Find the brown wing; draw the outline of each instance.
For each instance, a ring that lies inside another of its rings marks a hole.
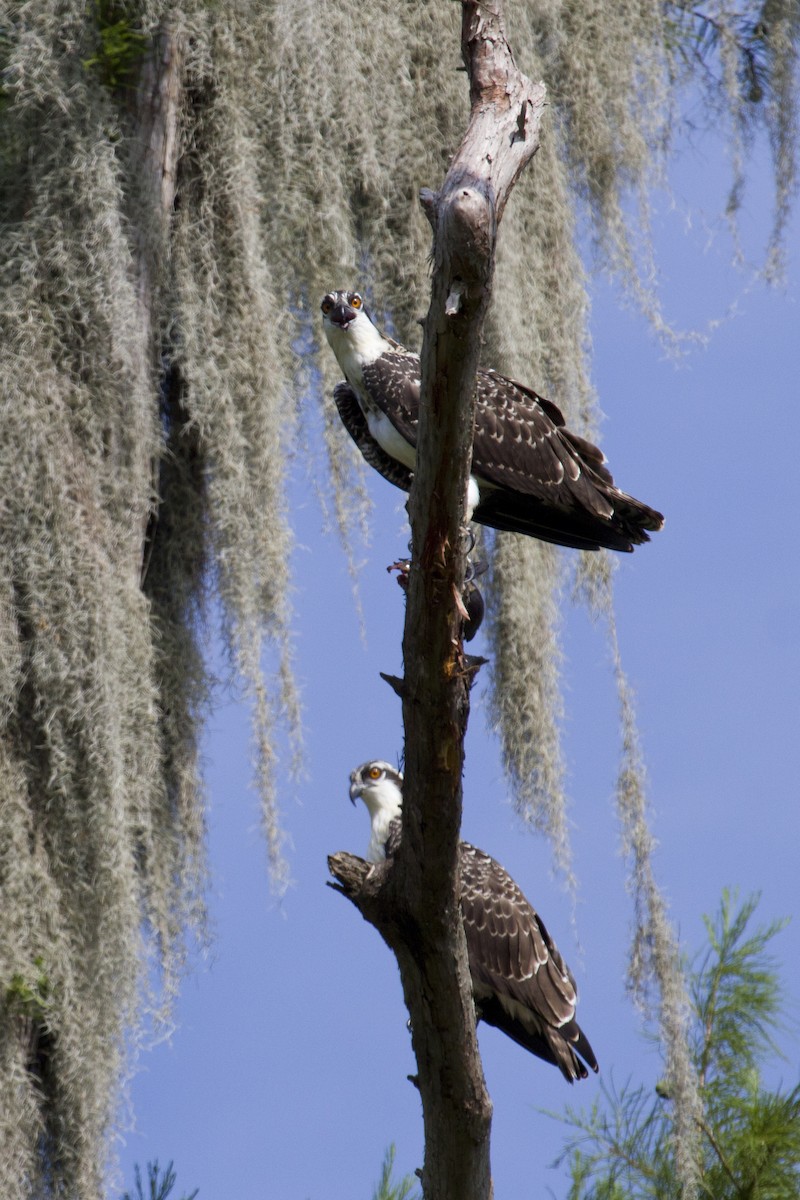
[[[613,482],[605,467],[602,452],[584,439],[574,438],[565,428],[564,418],[557,406],[531,390],[492,371],[479,370],[477,378],[476,425],[473,447],[473,470],[478,477],[496,485],[552,503],[558,500],[558,490],[566,480],[578,481],[581,476],[580,451],[591,451],[594,467],[601,467],[608,482]],[[400,349],[383,354],[379,359],[363,368],[364,382],[371,398],[405,440],[415,447],[417,439],[421,376],[418,356]],[[600,502],[597,514],[608,518],[612,511],[610,504]]]
[[[583,473],[581,459],[563,436],[564,420],[559,409],[532,391],[492,371],[479,370],[477,378],[476,424],[473,448],[473,471],[480,478],[499,487],[534,496],[551,504],[568,505],[572,488],[580,482]],[[612,512],[610,504],[602,498],[595,499],[588,488],[586,499],[600,516],[608,519]]]
[[[573,977],[540,918],[511,877],[495,860],[467,843],[462,843],[460,859],[461,879],[461,903],[475,998],[481,1019],[496,1026],[529,1051],[558,1066],[569,1082],[589,1074],[579,1054],[593,1071],[599,1069],[591,1046],[575,1020],[577,990]]]
[[[514,530],[588,549],[594,543],[623,551],[649,539],[646,531],[658,531],[663,525],[663,515],[618,489],[598,447],[567,429],[559,408],[530,389],[493,371],[478,371],[476,425],[473,449],[473,474],[500,489],[500,494],[487,493],[485,522]],[[523,497],[531,498],[526,507]]]
[[[389,419],[399,434],[415,448],[417,443],[419,404],[421,381],[419,356],[405,350],[400,349],[382,354],[375,362],[362,367],[363,381],[371,399]]]
[[[355,393],[347,382],[342,381],[334,387],[333,397],[342,422],[367,463],[391,483],[407,492],[410,488],[413,473],[401,463],[387,454],[371,434]]]
[[[481,501],[472,514],[475,521],[496,529],[522,533],[561,545],[590,550],[604,547],[624,552],[649,539],[647,531],[658,531],[663,525],[663,515],[617,488],[600,449],[567,429],[559,407],[530,389],[493,371],[478,370],[472,474],[490,487],[481,487]],[[369,396],[411,446],[417,446],[420,385],[419,356],[399,350],[388,352],[362,370]]]

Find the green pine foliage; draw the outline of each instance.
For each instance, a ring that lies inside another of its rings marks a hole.
[[[121,1200],[168,1200],[176,1183],[176,1174],[171,1160],[162,1171],[157,1160],[149,1163],[147,1167],[147,1184],[143,1184],[140,1167],[136,1164],[134,1170],[135,1183],[133,1192],[125,1192]],[[200,1190],[196,1189],[189,1194],[185,1194],[180,1200],[195,1200]]]
[[[421,1200],[421,1193],[416,1188],[416,1181],[413,1176],[407,1175],[397,1182],[393,1182],[392,1177],[396,1150],[394,1144],[390,1144],[385,1154],[379,1182],[373,1192],[372,1200]]]
[[[690,968],[688,989],[691,1000],[691,1050],[705,1110],[699,1122],[699,1195],[717,1200],[794,1200],[800,1193],[800,1083],[787,1087],[767,1083],[782,1056],[779,1039],[787,1032],[784,998],[770,943],[786,922],[751,927],[758,895],[737,904],[737,896],[726,890],[715,918],[704,917],[709,943]],[[572,1179],[568,1200],[679,1200],[681,1189],[675,1169],[672,1102],[669,1088],[661,1084],[654,1090],[629,1083],[618,1090],[605,1084],[602,1097],[588,1113],[569,1108],[565,1119],[575,1130],[558,1162],[569,1161]]]

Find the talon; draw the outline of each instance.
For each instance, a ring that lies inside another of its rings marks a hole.
[[[386,568],[387,572],[398,571],[397,582],[404,591],[408,590],[411,563],[410,559],[399,559]]]
[[[467,580],[462,594],[463,604],[466,614],[463,635],[465,641],[469,642],[474,638],[482,623],[485,613],[485,603],[481,592],[472,580]]]
[[[464,602],[455,585],[452,585],[452,592],[458,612],[464,622],[468,621],[470,616],[469,612]]]

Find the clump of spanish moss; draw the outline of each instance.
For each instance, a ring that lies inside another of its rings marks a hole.
[[[145,956],[144,920],[160,949],[168,988],[179,966],[183,927],[191,920],[203,881],[202,820],[186,822],[165,788],[154,631],[141,585],[143,537],[153,499],[152,463],[159,457],[160,430],[136,298],[133,255],[125,226],[119,170],[109,128],[116,124],[107,92],[83,66],[93,34],[83,17],[43,4],[18,10],[15,42],[7,48],[4,169],[19,168],[15,191],[4,178],[0,384],[4,410],[0,460],[3,502],[2,583],[3,658],[0,865],[0,1056],[3,1154],[0,1160],[0,1193],[53,1189],[71,1195],[99,1196],[103,1183],[104,1141],[119,1081],[125,1032],[137,1015]]]
[[[682,1196],[687,1200],[698,1193],[699,1135],[703,1117],[703,1104],[688,1037],[691,1007],[676,936],[669,921],[666,902],[656,880],[652,860],[656,844],[648,822],[645,767],[637,725],[633,693],[622,665],[611,591],[612,567],[609,555],[598,555],[578,577],[576,587],[582,590],[592,615],[606,622],[619,704],[622,739],[622,760],[616,788],[616,808],[621,831],[621,848],[628,865],[628,885],[634,904],[634,926],[629,958],[628,985],[636,1002],[646,1013],[655,1013],[665,1060],[665,1087],[672,1101],[672,1122],[674,1141],[674,1159]]]
[[[729,148],[732,175],[726,207],[735,239],[737,219],[746,191],[746,164],[756,136],[765,131],[772,155],[775,196],[772,227],[768,238],[763,273],[768,282],[781,282],[785,271],[785,232],[797,186],[797,46],[800,29],[800,12],[792,0],[767,0],[749,5],[668,3],[664,12],[676,83],[688,80],[699,89],[709,119],[724,129]]]
[[[202,938],[206,819],[196,751],[211,686],[203,656],[208,586],[216,583],[235,667],[251,684],[267,835],[280,884],[280,840],[273,804],[271,714],[282,707],[295,721],[287,636],[288,535],[284,511],[280,405],[288,379],[272,361],[284,332],[271,316],[257,177],[260,157],[251,111],[238,107],[235,21],[222,14],[156,30],[157,11],[124,7],[136,37],[154,48],[139,64],[131,53],[123,77],[98,69],[97,11],[91,6],[69,10],[54,2],[18,6],[3,33],[4,111],[0,187],[3,227],[0,385],[4,408],[0,460],[4,536],[0,548],[0,721],[0,912],[0,1193],[98,1197],[104,1193],[107,1140],[127,1066],[122,1047],[136,1041],[152,968],[160,974],[161,1007],[174,992],[191,929]],[[136,90],[170,63],[178,65],[176,93],[164,96],[161,174],[155,194],[168,194],[179,174],[179,219],[151,199],[138,132],[148,101]],[[263,683],[259,650],[268,637],[277,645],[276,686]],[[169,137],[180,128],[180,162]]]
[[[284,466],[294,431],[294,407],[288,399],[290,347],[295,328],[287,305],[275,296],[261,216],[267,204],[259,181],[257,127],[248,103],[249,76],[238,67],[238,52],[248,50],[247,29],[234,21],[210,23],[204,43],[195,44],[187,63],[186,83],[191,115],[178,177],[180,204],[173,236],[174,289],[171,355],[182,385],[181,418],[187,431],[197,431],[204,457],[209,549],[224,610],[224,631],[236,671],[246,680],[252,700],[255,756],[274,886],[285,885],[287,868],[281,850],[282,837],[276,810],[273,749],[276,706],[281,706],[292,730],[299,728],[299,713],[290,666],[288,619],[290,537],[285,503],[286,481]],[[278,691],[274,696],[262,681],[262,655],[266,630],[279,648]],[[244,61],[254,61],[258,47],[251,45]]]
[[[563,715],[560,685],[560,657],[558,653],[559,591],[560,558],[554,547],[525,538],[498,538],[493,559],[489,603],[492,688],[490,704],[491,717],[500,737],[504,767],[521,817],[551,840],[557,866],[573,884],[564,787],[564,769],[560,740],[560,721]]]
[[[583,268],[578,254],[566,171],[563,164],[558,130],[544,128],[540,149],[529,172],[519,181],[502,226],[495,301],[487,323],[486,361],[513,377],[531,381],[562,408],[572,427],[592,436],[596,422],[595,396],[588,380],[587,305]],[[503,759],[516,807],[523,819],[551,839],[558,868],[574,887],[560,736],[562,715],[559,593],[563,582],[564,558],[554,547],[517,536],[497,535],[488,592],[492,619],[489,632],[492,649],[492,720],[501,742]],[[526,301],[515,302],[522,293]]]

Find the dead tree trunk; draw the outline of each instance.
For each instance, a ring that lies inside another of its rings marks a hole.
[[[402,688],[405,741],[405,772],[402,843],[391,865],[375,869],[348,855],[332,856],[329,867],[343,890],[395,951],[410,1017],[425,1128],[425,1159],[422,1175],[424,1200],[490,1200],[492,1193],[490,1162],[491,1103],[485,1087],[475,1031],[475,1018],[459,900],[458,857],[465,736],[469,710],[470,672],[461,646],[459,602],[466,564],[465,507],[474,420],[474,382],[493,275],[497,227],[515,180],[537,149],[545,87],[531,84],[516,68],[504,34],[501,1],[462,0],[462,54],[470,77],[470,123],[439,193],[424,191],[420,198],[433,229],[434,269],[431,304],[425,323],[422,359],[422,393],[416,471],[409,504],[412,533],[412,558],[403,646],[405,670]]]
[[[158,290],[166,285],[163,275],[169,257],[168,250],[176,191],[179,153],[179,121],[183,96],[184,54],[180,39],[167,24],[157,32],[138,68],[135,87],[130,90],[128,117],[130,123],[132,160],[130,178],[136,182],[131,201],[131,221],[134,232],[135,261],[140,329],[140,371],[151,384],[150,395],[159,383],[163,368],[161,338],[163,331],[158,328],[154,317]],[[140,469],[152,479],[150,503],[141,516],[138,542],[133,554],[138,578],[144,578],[152,544],[152,528],[156,513],[158,463],[143,462]],[[152,401],[147,409],[130,415],[131,425],[143,427],[157,419],[157,408]],[[133,446],[149,446],[150,439],[136,438]]]

